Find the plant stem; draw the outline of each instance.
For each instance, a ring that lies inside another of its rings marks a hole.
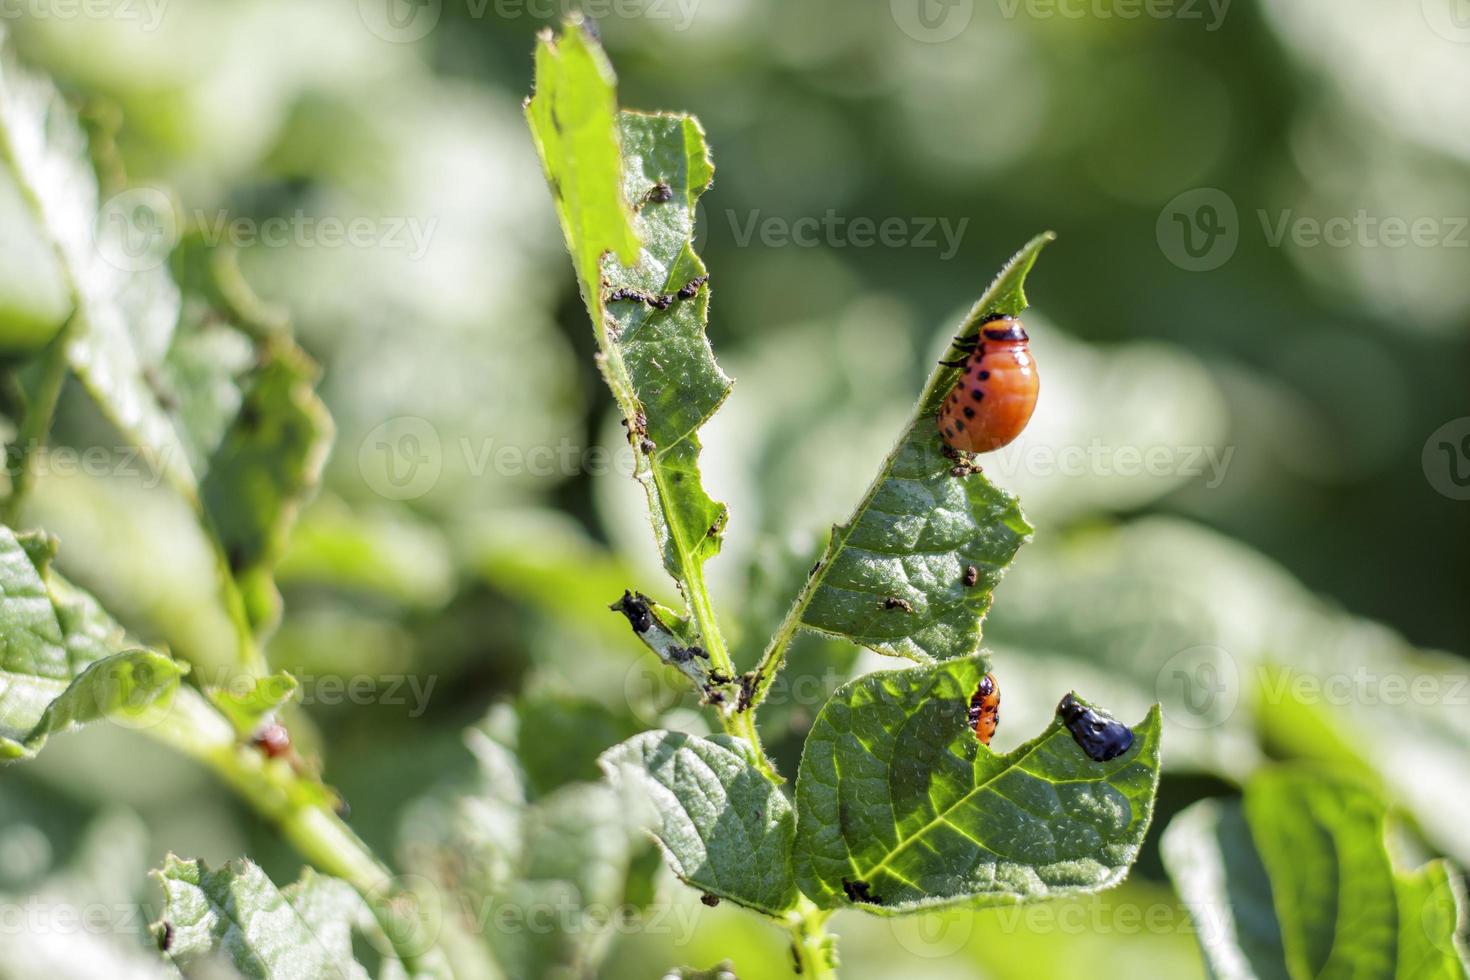
[[[833,980],[837,979],[836,960],[836,937],[825,931],[825,924],[833,912],[819,909],[804,896],[789,920],[794,967],[803,980]]]
[[[33,459],[47,438],[67,373],[66,347],[73,322],[69,320],[52,340],[40,357],[40,377],[37,387],[27,405],[15,439],[7,452],[7,464],[10,480],[10,492],[4,507],[4,524],[15,527],[26,497],[34,481]]]

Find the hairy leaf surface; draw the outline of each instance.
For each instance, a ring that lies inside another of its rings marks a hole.
[[[806,741],[797,783],[796,871],[800,888],[823,908],[852,903],[872,912],[903,912],[942,904],[1008,905],[1097,890],[1119,882],[1133,862],[1151,818],[1159,774],[1159,719],[1156,709],[1133,728],[1134,742],[1127,752],[1105,763],[1089,759],[1058,718],[1040,735],[1003,756],[978,743],[967,721],[970,698],[988,667],[981,657],[971,657],[903,670],[871,673],[840,688],[820,713]]]
[[[612,780],[647,796],[657,814],[655,833],[674,872],[688,884],[705,892],[775,916],[794,908],[798,897],[791,866],[795,819],[790,803],[753,765],[745,745],[725,736],[700,737],[677,732],[651,731],[640,734],[603,754],[601,764]]]

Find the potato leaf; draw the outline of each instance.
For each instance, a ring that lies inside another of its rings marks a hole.
[[[1410,873],[1394,868],[1385,841],[1387,813],[1380,794],[1357,780],[1305,769],[1262,770],[1247,786],[1243,802],[1206,800],[1192,806],[1172,821],[1162,840],[1165,864],[1194,916],[1205,957],[1216,976],[1274,978],[1349,976],[1390,980],[1414,978],[1462,978],[1468,975],[1465,951],[1458,936],[1465,926],[1465,902],[1457,872],[1445,861],[1433,861]]]
[[[1058,717],[1042,734],[1003,756],[980,744],[967,723],[969,701],[988,665],[978,656],[909,669],[868,674],[840,688],[820,712],[805,744],[796,790],[798,829],[795,854],[797,879],[803,891],[823,908],[850,904],[875,913],[901,913],[932,906],[962,904],[977,907],[1009,905],[1098,890],[1120,882],[1135,859],[1152,814],[1159,773],[1159,716],[1155,708],[1133,730],[1133,745],[1120,756],[1100,763],[1087,756]]]
[[[796,625],[850,640],[881,653],[922,661],[972,655],[978,648],[981,620],[990,607],[993,591],[1011,560],[1032,531],[1015,497],[991,484],[976,467],[947,449],[934,421],[941,402],[960,375],[960,368],[939,365],[930,376],[909,423],[851,518],[833,529],[829,544],[792,610]],[[1025,308],[1024,280],[1051,234],[1037,236],[1015,255],[973,307],[958,333],[963,339],[976,335],[985,317],[995,314],[1019,315]],[[770,671],[757,680],[762,691],[773,679]]]
[[[706,270],[692,247],[696,201],[712,181],[713,168],[700,126],[691,116],[617,112],[614,72],[583,24],[573,21],[558,39],[544,34],[537,48],[535,94],[527,103],[527,118],[549,182],[599,345],[598,360],[621,412],[637,459],[636,477],[644,486],[665,566],[692,604],[704,602],[703,563],[718,552],[728,514],[725,506],[706,495],[700,476],[698,430],[727,397],[732,384],[716,363],[705,332],[709,298]]]
[[[789,801],[754,765],[744,744],[725,736],[702,737],[667,731],[648,731],[606,751],[600,761],[610,780],[646,795],[657,814],[655,834],[674,872],[686,883],[704,892],[773,915],[780,915],[795,907],[798,896],[790,862],[796,821]]]
[[[127,726],[145,725],[168,707],[187,668],[159,652],[131,648],[122,631],[90,596],[64,582],[49,570],[55,540],[37,534],[19,535],[0,525],[0,762],[34,756],[48,736],[104,717]]]

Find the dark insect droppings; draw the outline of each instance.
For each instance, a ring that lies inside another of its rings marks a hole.
[[[962,581],[966,588],[975,586],[978,580],[978,571],[977,567],[973,565],[969,565],[966,569]]]
[[[652,189],[648,192],[648,200],[658,203],[665,203],[669,201],[673,198],[673,191],[670,185],[664,182],[659,182],[654,185]]]
[[[1093,761],[1104,762],[1116,758],[1129,750],[1134,742],[1134,734],[1129,727],[1082,704],[1074,695],[1069,693],[1058,705],[1057,713],[1070,732],[1074,740]]]
[[[717,907],[720,903],[720,899],[713,894],[705,893],[702,894],[700,899],[701,903],[708,907]]]
[[[881,898],[871,893],[869,884],[865,881],[842,878],[843,891],[850,902],[877,905],[883,905]]]
[[[650,629],[653,624],[653,615],[646,598],[625,590],[621,599],[614,603],[609,608],[626,616],[635,632],[641,634]]]

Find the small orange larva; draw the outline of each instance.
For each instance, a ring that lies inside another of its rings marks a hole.
[[[983,321],[977,338],[956,345],[969,353],[963,361],[944,363],[964,367],[964,374],[945,398],[938,416],[938,426],[946,442],[955,449],[977,453],[992,451],[1008,444],[1019,435],[1031,418],[1037,400],[1039,380],[1029,348],[1029,339],[1019,319],[998,313]]]
[[[989,745],[999,722],[1000,691],[993,675],[988,673],[981,680],[970,701],[968,720],[977,738],[982,744]]]

